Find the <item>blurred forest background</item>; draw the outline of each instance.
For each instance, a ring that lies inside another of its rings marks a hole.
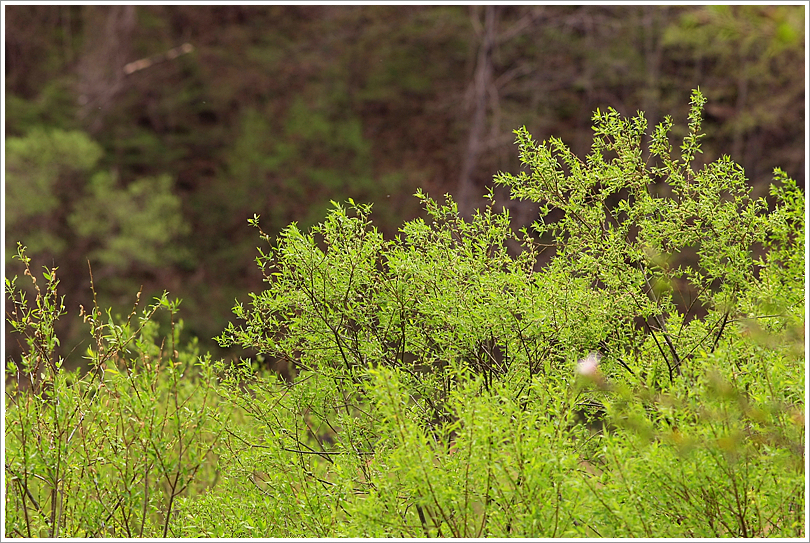
[[[581,157],[590,149],[592,111],[612,106],[625,116],[644,110],[651,127],[672,113],[677,129],[685,126],[691,89],[699,87],[708,99],[702,160],[709,162],[726,153],[743,166],[757,196],[765,196],[776,165],[801,182],[805,175],[805,6],[309,6],[5,5],[5,227],[5,275],[21,275],[23,268],[12,257],[20,240],[37,266],[57,266],[69,315],[62,320],[62,356],[67,357],[86,334],[77,309],[92,306],[87,260],[91,262],[100,304],[126,316],[141,284],[144,304],[165,289],[180,299],[186,337],[199,336],[201,348],[225,357],[211,339],[230,321],[233,302],[263,288],[254,260],[260,240],[246,220],[258,212],[264,231],[275,233],[293,220],[305,228],[322,219],[330,200],[373,202],[375,224],[390,238],[402,222],[421,213],[413,193],[419,186],[435,197],[452,192],[466,215],[485,201],[481,197],[497,170],[516,172],[519,164],[512,131],[524,124],[538,141],[558,135]],[[496,192],[498,204],[508,205],[517,224],[530,225],[538,211]],[[68,356],[68,364],[79,364],[86,344]],[[8,356],[19,351],[6,331]]]

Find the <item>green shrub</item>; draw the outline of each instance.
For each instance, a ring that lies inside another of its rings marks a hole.
[[[16,278],[6,280],[10,323],[15,334],[26,342],[22,361],[7,361],[5,438],[6,534],[24,537],[139,537],[166,536],[176,509],[177,496],[214,482],[215,464],[211,457],[220,431],[214,424],[214,410],[218,403],[210,361],[199,359],[193,350],[179,353],[175,344],[180,328],[174,324],[178,302],[170,302],[166,295],[138,314],[138,302],[123,324],[95,307],[84,316],[91,329],[92,342],[86,353],[90,371],[68,370],[58,352],[59,341],[54,332],[54,323],[66,310],[57,293],[57,269],[44,270],[45,287],[39,289],[23,247],[19,246],[18,255],[35,287],[36,294],[32,304],[16,284]],[[160,308],[171,313],[172,333],[157,345],[157,326],[151,319]]]

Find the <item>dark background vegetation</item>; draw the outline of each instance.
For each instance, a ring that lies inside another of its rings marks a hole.
[[[293,220],[305,228],[322,219],[330,200],[374,202],[373,219],[388,238],[396,235],[398,224],[421,213],[413,193],[418,186],[435,196],[454,193],[465,215],[473,211],[497,170],[516,172],[519,164],[512,131],[525,124],[537,140],[558,135],[581,157],[590,150],[592,111],[612,106],[625,116],[644,110],[651,126],[672,113],[677,128],[685,126],[691,89],[699,87],[708,99],[702,161],[712,161],[726,153],[745,168],[755,196],[766,196],[773,167],[780,166],[794,179],[805,179],[804,6],[145,6],[5,6],[6,277],[23,272],[10,258],[20,240],[37,266],[58,266],[70,316],[64,320],[62,355],[79,364],[84,346],[74,350],[85,326],[76,316],[79,305],[92,306],[87,260],[91,262],[100,304],[126,315],[141,284],[145,302],[165,289],[181,299],[186,335],[199,337],[204,350],[217,351],[212,340],[230,319],[233,302],[263,288],[254,260],[260,240],[246,220],[258,212],[265,232],[277,232]],[[509,206],[517,224],[530,224],[537,210],[498,193],[500,204]],[[7,357],[19,351],[7,333]],[[194,49],[174,56],[186,42]]]

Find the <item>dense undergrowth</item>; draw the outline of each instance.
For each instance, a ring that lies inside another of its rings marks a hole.
[[[336,204],[323,222],[306,233],[291,224],[275,243],[251,220],[269,246],[256,258],[268,284],[217,338],[224,345],[239,345],[287,364],[289,379],[262,371],[255,360],[226,364],[177,344],[177,304],[164,297],[120,320],[93,308],[85,315],[92,337],[86,374],[64,370],[52,324],[65,310],[58,297],[56,269],[46,270],[29,300],[15,279],[6,279],[8,320],[27,348],[21,361],[7,361],[5,439],[6,536],[332,537],[800,537],[805,536],[804,193],[779,170],[768,201],[751,199],[742,170],[726,156],[694,172],[704,98],[695,90],[687,131],[676,159],[669,141],[670,119],[653,129],[647,155],[640,146],[647,129],[643,115],[624,120],[614,111],[596,112],[593,152],[580,160],[559,139],[538,145],[525,130],[515,131],[524,169],[519,175],[497,174],[495,182],[542,206],[534,231],[512,232],[508,213],[495,211],[495,201],[466,221],[449,195],[442,204],[418,192],[430,219],[407,222],[396,239],[384,240],[369,221],[370,206]],[[166,310],[173,326],[162,340],[152,317]],[[549,265],[537,270],[537,254],[548,245],[556,252]]]

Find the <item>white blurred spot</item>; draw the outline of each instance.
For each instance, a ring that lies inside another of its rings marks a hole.
[[[598,367],[601,357],[598,352],[590,352],[585,358],[578,361],[577,366],[577,373],[586,376],[596,376],[598,369]]]

